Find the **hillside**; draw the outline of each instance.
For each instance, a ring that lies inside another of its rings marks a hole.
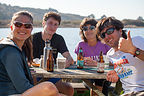
[[[7,20],[11,19],[11,18],[13,14],[14,13],[21,10],[26,10],[30,12],[34,15],[34,19],[37,20],[42,20],[42,18],[44,14],[45,13],[51,11],[53,11],[58,12],[57,10],[52,8],[46,9],[32,8],[28,8],[24,7],[14,6],[3,4],[0,3],[0,20]],[[67,14],[59,12],[60,13],[61,17],[62,15],[62,20],[81,20],[85,17],[83,16],[72,14]]]
[[[42,20],[44,13],[46,13],[50,11],[52,11],[57,12],[61,15],[62,19],[62,21],[60,27],[79,27],[81,20],[85,17],[87,16],[81,16],[76,14],[64,13],[58,12],[59,11],[58,10],[51,8],[47,9],[33,8],[24,7],[14,6],[3,4],[0,3],[0,28],[7,27],[9,27],[8,23],[9,25],[11,18],[13,14],[14,13],[18,11],[25,10],[26,10],[32,13],[34,18],[34,25],[35,27],[39,27],[43,26],[40,24],[42,24]],[[122,20],[123,24],[124,22],[125,27],[144,27],[144,21],[143,17],[139,16],[136,20],[126,19]],[[87,17],[91,17],[93,18],[96,17],[92,14],[91,14]],[[101,18],[97,19],[99,20],[105,17],[106,17],[106,15],[102,15]]]
[[[77,25],[73,25],[75,26],[79,26],[79,25],[80,21],[86,16],[82,16],[74,14],[63,13],[59,12],[55,9],[51,8],[47,9],[34,8],[30,8],[24,7],[14,6],[3,4],[0,3],[0,27],[8,27],[8,25],[7,25],[10,21],[13,14],[14,13],[21,10],[26,10],[32,13],[34,18],[34,25],[37,26],[41,26],[41,23],[44,13],[51,11],[57,12],[60,13],[62,19],[62,23],[66,21],[66,22],[69,21],[79,22]],[[67,28],[69,25],[70,24],[67,24]],[[62,25],[64,25],[63,23]]]

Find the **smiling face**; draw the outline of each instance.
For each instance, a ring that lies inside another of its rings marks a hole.
[[[49,35],[53,35],[56,31],[59,25],[59,21],[55,19],[52,17],[50,17],[47,21],[43,21],[44,32],[48,33]]]
[[[32,25],[29,29],[29,26],[28,28],[26,24],[32,24],[32,23],[29,17],[25,15],[21,15],[17,16],[15,20],[14,19],[12,23],[11,24],[11,28],[12,34],[13,38],[12,36],[13,40],[20,41],[24,41],[29,37],[31,36],[32,28],[33,30]],[[15,22],[19,22],[23,25],[21,26],[17,26],[16,27]]]
[[[82,28],[86,27],[87,29],[88,30],[83,30],[84,36],[86,37],[87,41],[91,40],[92,39],[96,39],[96,35],[95,26],[93,26],[89,24],[88,24]]]
[[[121,36],[122,30],[120,29],[121,30],[116,30],[115,28],[114,32],[108,35],[106,32],[105,37],[104,39],[103,39],[106,44],[114,48],[117,48],[118,46],[119,40]],[[115,27],[112,26],[111,26],[104,28],[101,32],[101,34],[107,31],[108,29],[113,28]]]

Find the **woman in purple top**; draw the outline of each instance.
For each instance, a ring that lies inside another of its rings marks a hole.
[[[102,51],[105,56],[107,52],[110,48],[108,45],[101,43],[99,39],[97,38],[95,29],[97,22],[95,19],[85,18],[84,18],[80,25],[80,33],[82,40],[83,41],[80,41],[75,49],[75,53],[78,54],[79,50],[79,46],[80,47],[83,49],[85,65],[92,65],[96,66],[97,64],[96,60],[100,53]]]
[[[75,49],[75,52],[77,55],[79,51],[79,47],[81,47],[83,51],[84,55],[84,59],[85,65],[92,66],[97,66],[97,55],[98,57],[101,51],[102,51],[105,56],[107,52],[110,48],[110,47],[100,42],[101,41],[97,38],[97,34],[95,29],[97,22],[95,19],[88,18],[84,18],[81,23],[80,26],[80,34],[82,41],[79,42]],[[102,91],[103,93],[103,94],[107,96],[108,94],[108,86],[110,85],[109,82],[104,82],[104,83],[102,82],[106,80],[101,79],[99,80],[93,80],[98,87],[103,87]]]
[[[96,59],[97,61],[97,58],[102,50],[104,56],[105,54],[106,56],[107,51],[111,48],[110,47],[104,44],[103,44],[99,41],[94,41],[97,42],[94,46],[90,46],[88,42],[81,41],[81,43],[80,41],[75,50],[76,55],[77,53],[78,55],[79,49],[80,46],[83,50],[84,56],[85,60],[84,58],[85,62],[85,65],[92,66],[90,65],[95,66],[97,65]]]

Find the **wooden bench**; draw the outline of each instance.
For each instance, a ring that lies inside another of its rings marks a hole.
[[[83,83],[70,83],[71,85],[74,89],[75,91],[76,89],[77,93],[82,93],[87,90],[88,90],[84,85]]]

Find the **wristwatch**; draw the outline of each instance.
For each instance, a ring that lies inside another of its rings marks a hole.
[[[137,56],[140,55],[140,49],[138,48],[136,48],[135,54],[132,56],[135,57]]]

